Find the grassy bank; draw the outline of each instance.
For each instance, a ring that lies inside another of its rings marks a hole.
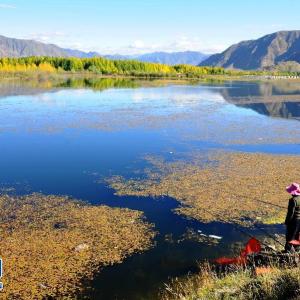
[[[295,268],[273,268],[267,273],[256,275],[251,269],[239,269],[230,273],[219,275],[208,266],[203,266],[198,274],[192,275],[182,278],[177,278],[167,285],[161,296],[162,300],[211,300],[238,299],[243,300],[262,299],[266,300],[287,299],[299,299],[300,285],[300,271],[299,267]]]

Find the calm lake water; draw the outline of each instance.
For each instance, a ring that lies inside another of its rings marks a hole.
[[[156,199],[137,197],[118,197],[102,180],[115,174],[133,178],[146,167],[144,156],[149,155],[160,156],[167,160],[184,159],[193,151],[207,152],[218,149],[275,153],[300,154],[300,84],[282,81],[261,83],[249,82],[203,83],[180,84],[159,82],[145,82],[119,79],[83,80],[73,79],[53,85],[43,83],[37,84],[13,82],[0,82],[0,188],[3,193],[22,194],[41,192],[47,194],[68,195],[92,203],[143,210],[147,219],[155,224],[155,230],[159,232],[152,250],[127,258],[122,264],[105,268],[92,283],[93,289],[89,297],[93,299],[155,299],[159,288],[171,277],[183,275],[196,270],[197,261],[232,254],[238,246],[249,238],[232,225],[217,223],[203,224],[174,214],[172,210],[178,205],[175,199],[166,198]],[[224,237],[217,246],[187,240],[177,243],[188,228]],[[268,232],[283,232],[284,228],[280,225],[267,227]],[[260,230],[252,230],[249,234],[260,235]],[[165,239],[166,235],[172,235],[174,242]]]

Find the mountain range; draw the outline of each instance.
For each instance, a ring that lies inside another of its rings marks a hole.
[[[156,52],[137,55],[122,55],[118,54],[112,55],[102,55],[96,52],[86,52],[78,50],[63,48],[53,44],[47,44],[32,40],[17,39],[0,36],[0,57],[46,56],[69,57],[80,57],[80,58],[101,56],[110,59],[115,59],[126,60],[131,59],[146,62],[152,62],[172,65],[179,64],[187,64],[205,66],[217,66],[227,68],[247,70],[272,69],[287,70],[300,70],[300,30],[282,31],[270,34],[254,40],[243,41],[233,45],[221,53],[209,56],[200,52],[194,51],[172,52]]]
[[[0,36],[0,57],[15,57],[38,56],[44,56],[67,57],[91,57],[100,55],[94,52],[85,52],[77,50],[67,49],[59,47],[53,44],[47,44],[32,40],[9,38],[4,36]]]
[[[111,59],[119,59],[123,60],[130,59],[136,60],[144,62],[149,62],[166,64],[171,65],[182,64],[186,64],[197,65],[210,56],[201,52],[193,51],[184,51],[182,52],[157,52],[149,53],[138,55],[105,55],[106,58]]]
[[[226,68],[230,68],[247,70],[264,69],[269,69],[275,66],[289,61],[297,63],[300,63],[300,30],[293,31],[281,31],[267,35],[255,40],[242,41],[242,42],[235,44],[231,46],[223,52],[218,54],[213,55],[199,64],[202,66],[218,66]]]
[[[123,60],[130,59],[138,60],[144,62],[150,62],[167,64],[171,65],[180,64],[188,64],[197,65],[209,56],[199,52],[193,51],[175,52],[171,53],[165,52],[156,52],[138,55],[102,55],[96,52],[87,52],[65,48],[58,47],[57,45],[51,44],[47,44],[32,40],[9,38],[4,36],[0,36],[0,57],[15,57],[38,56],[70,57],[74,57],[87,58],[101,56],[110,59],[119,59]]]

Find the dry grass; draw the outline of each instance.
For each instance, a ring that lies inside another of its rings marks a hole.
[[[175,198],[182,203],[182,207],[178,208],[177,212],[204,222],[216,221],[232,222],[250,226],[251,220],[267,223],[283,223],[289,197],[285,190],[286,186],[299,178],[299,171],[297,167],[300,163],[300,156],[258,154],[242,153],[219,153],[211,156],[205,165],[201,165],[201,157],[194,157],[192,162],[184,162],[166,163],[160,160],[151,160],[153,167],[146,171],[147,178],[142,180],[126,180],[120,177],[115,177],[110,180],[111,185],[119,195],[137,195],[156,196],[167,195]],[[282,210],[271,204],[282,206]],[[262,200],[270,204],[263,203]]]
[[[142,220],[142,213],[126,209],[111,208],[104,206],[90,206],[78,201],[72,200],[66,197],[46,196],[39,194],[34,194],[22,197],[0,196],[0,209],[1,225],[0,230],[1,246],[0,255],[3,259],[4,265],[4,288],[0,298],[11,299],[41,299],[47,297],[60,297],[73,299],[74,295],[83,290],[82,280],[92,279],[94,272],[107,265],[120,262],[128,255],[145,250],[151,246],[151,240],[154,235],[151,225],[146,223]]]
[[[166,300],[211,300],[238,299],[243,300],[262,299],[266,300],[287,299],[296,299],[300,291],[300,272],[299,268],[293,268],[281,269],[274,267],[267,273],[257,276],[249,269],[238,269],[230,273],[219,275],[210,268],[209,264],[201,267],[199,274],[187,276],[183,278],[177,278],[165,286],[165,290],[162,292],[161,299]]]

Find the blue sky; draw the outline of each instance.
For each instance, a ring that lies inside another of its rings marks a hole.
[[[0,0],[0,34],[10,37],[33,39],[62,46],[103,53],[114,53],[131,54],[156,51],[175,51],[192,50],[210,53],[221,51],[232,44],[247,39],[253,39],[275,31],[300,29],[300,0],[212,0],[208,1],[200,0],[68,0]]]

